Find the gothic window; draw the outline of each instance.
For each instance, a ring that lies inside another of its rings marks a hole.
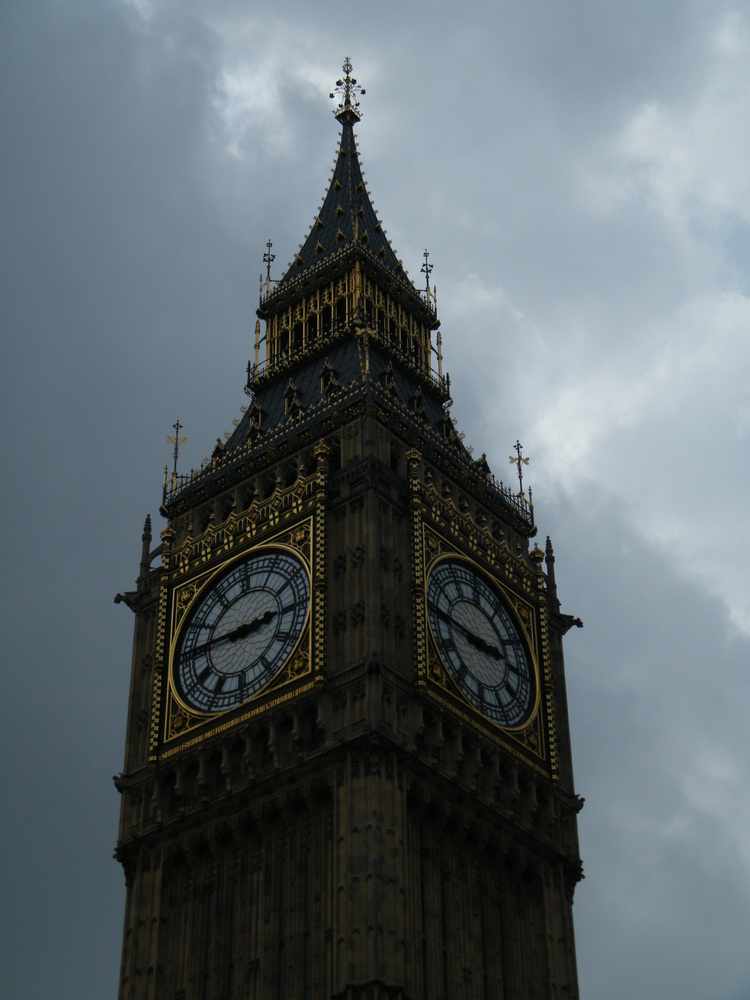
[[[339,439],[333,439],[330,445],[329,468],[329,472],[334,473],[340,471],[342,467],[341,443]]]
[[[275,474],[270,474],[263,479],[262,490],[262,496],[264,499],[272,496],[278,484],[277,478]]]
[[[312,854],[309,846],[306,853],[305,886],[304,942],[304,1000],[311,1000],[312,966]]]
[[[475,461],[475,466],[478,472],[487,478],[491,478],[491,471],[486,457],[486,453],[483,453],[480,459]]]
[[[287,920],[287,863],[285,858],[281,860],[280,882],[279,919],[279,971],[278,980],[279,990],[278,995],[280,1000],[285,1000],[286,994],[286,938],[287,930],[286,926]]]
[[[301,322],[295,324],[293,331],[292,344],[292,350],[296,353],[302,349],[303,339],[303,326]]]
[[[256,442],[261,433],[263,416],[264,412],[258,400],[255,398],[249,410],[248,433],[248,440],[252,445]]]
[[[330,305],[328,305],[323,308],[321,315],[321,323],[322,335],[326,336],[330,334],[332,326],[332,311]]]
[[[296,481],[298,477],[298,470],[295,463],[290,463],[284,467],[283,471],[280,477],[280,485],[287,488],[293,485]]]
[[[236,994],[237,943],[238,933],[238,920],[239,886],[236,878],[232,885],[230,927],[229,952],[228,987],[228,1000],[235,1000]]]
[[[346,299],[340,299],[336,305],[336,322],[339,327],[343,327],[346,322]]]
[[[452,444],[458,443],[459,437],[452,419],[448,413],[444,411],[440,419],[440,423],[439,424],[442,435],[446,441]]]
[[[342,388],[342,385],[338,377],[338,373],[328,360],[326,360],[321,371],[321,394],[325,399]]]
[[[294,417],[303,412],[305,408],[302,402],[302,397],[301,392],[292,379],[290,379],[284,394],[285,404],[285,413],[290,416]]]
[[[385,390],[391,392],[395,392],[396,388],[396,375],[393,365],[390,361],[386,367],[380,375],[378,381]]]
[[[420,389],[411,398],[413,410],[417,416],[426,419],[426,407],[424,397]]]
[[[211,971],[213,956],[215,912],[216,899],[214,890],[211,888],[208,894],[206,922],[205,927],[205,947],[203,965],[203,990],[204,1000],[210,1000],[211,994]]]

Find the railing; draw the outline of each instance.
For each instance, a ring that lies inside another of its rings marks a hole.
[[[255,456],[282,442],[300,429],[322,422],[334,412],[339,412],[361,395],[365,387],[365,380],[355,379],[351,384],[311,404],[296,417],[288,417],[273,428],[259,431],[258,436],[227,452],[222,452],[207,460],[188,474],[177,474],[164,484],[162,504],[172,503],[186,489],[214,479],[219,474],[242,466]],[[534,527],[534,513],[532,491],[517,493],[496,478],[489,468],[472,459],[467,449],[454,451],[447,440],[428,424],[420,422],[416,425],[423,440],[435,447],[454,464],[457,472],[467,476],[487,494],[491,507],[493,500],[513,512],[531,531]],[[404,423],[414,426],[415,414],[377,382],[371,382],[370,386],[388,412],[400,415]],[[441,377],[430,370],[430,376],[435,385],[445,393],[449,393],[450,381],[448,376]],[[284,368],[274,368],[268,375],[276,374]],[[424,376],[425,370],[420,367],[419,372]]]
[[[353,323],[333,323],[330,330],[323,335],[295,350],[291,349],[281,357],[262,359],[257,365],[248,360],[246,391],[249,393],[264,382],[293,369],[301,362],[326,350],[347,336],[366,338],[370,337],[401,365],[413,375],[428,383],[446,399],[450,396],[450,376],[443,375],[421,360],[416,360],[394,343],[384,328],[376,326],[369,326],[360,320]]]
[[[469,451],[465,449],[467,461],[459,461],[457,454],[454,458],[457,469],[471,478],[474,483],[485,490],[489,497],[493,497],[504,506],[511,509],[524,523],[530,531],[534,528],[534,511],[532,491],[517,493],[496,478],[489,468],[485,471],[477,461],[472,461]],[[405,421],[413,421],[415,415],[398,400],[386,396],[381,387],[376,385],[375,390],[390,411],[399,413]],[[443,454],[450,455],[450,450],[447,442],[431,427],[426,423],[419,426],[423,437],[441,450]]]
[[[279,444],[304,426],[308,426],[316,421],[321,422],[332,413],[340,409],[359,394],[361,383],[357,382],[327,398],[323,398],[305,409],[296,417],[289,417],[273,428],[260,431],[257,437],[229,451],[221,453],[203,461],[199,467],[192,469],[190,473],[174,475],[163,485],[163,504],[171,503],[186,489],[214,479],[220,472],[228,472],[244,465],[255,456],[264,453],[269,447]]]

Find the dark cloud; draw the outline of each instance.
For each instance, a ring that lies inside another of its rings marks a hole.
[[[460,429],[502,477],[516,436],[535,438],[532,472],[541,532],[553,535],[563,606],[586,621],[566,645],[577,783],[587,802],[580,820],[586,876],[575,900],[582,995],[740,999],[749,996],[750,858],[746,724],[748,635],[730,609],[747,606],[747,584],[738,572],[748,533],[739,511],[748,473],[737,456],[750,428],[740,375],[745,370],[743,272],[747,209],[726,175],[716,180],[701,120],[720,120],[739,98],[717,69],[729,55],[714,38],[731,11],[720,4],[579,5],[379,4],[344,19],[336,4],[286,4],[258,14],[242,3],[24,2],[4,10],[0,85],[4,96],[2,296],[4,390],[0,404],[6,435],[2,746],[4,763],[3,884],[4,991],[11,997],[107,996],[116,990],[124,894],[121,871],[112,859],[119,805],[110,779],[122,763],[132,618],[111,597],[133,585],[145,513],[156,516],[171,424],[179,416],[186,427],[185,465],[198,464],[239,414],[263,249],[271,236],[281,272],[314,218],[337,142],[327,94],[347,52],[368,92],[359,143],[374,203],[398,253],[417,275],[424,245],[431,250]],[[657,344],[684,345],[673,357],[709,379],[659,382]],[[649,101],[661,115],[634,154],[627,129]],[[637,418],[590,406],[604,379],[603,402],[638,396]],[[659,187],[673,149],[686,150],[678,191]],[[708,180],[722,196],[722,226],[706,223]],[[721,313],[723,327],[709,331],[714,360],[704,361],[699,332]],[[749,28],[741,18],[731,38],[741,55]],[[552,452],[570,446],[570,466]]]

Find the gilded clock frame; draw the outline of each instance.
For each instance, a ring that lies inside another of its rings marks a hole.
[[[317,469],[311,475],[299,477],[290,487],[278,488],[264,501],[255,500],[241,513],[232,512],[223,524],[210,526],[199,536],[188,535],[179,545],[174,545],[176,532],[172,523],[163,531],[162,572],[156,634],[156,662],[161,666],[154,674],[150,727],[149,758],[153,761],[170,756],[217,733],[225,731],[312,689],[324,677],[326,596],[325,591],[325,503],[327,446],[322,442],[316,447]],[[242,705],[214,714],[191,709],[180,702],[172,680],[173,661],[179,630],[189,609],[213,577],[238,560],[266,548],[287,550],[299,558],[309,576],[311,597],[307,621],[290,657],[268,684]]]
[[[309,671],[312,661],[310,620],[312,615],[312,573],[309,565],[296,548],[283,544],[264,544],[254,546],[224,562],[219,566],[175,587],[172,602],[172,622],[170,630],[171,641],[168,656],[168,678],[169,699],[174,701],[176,711],[209,719],[234,711],[249,703],[281,682],[301,676]],[[308,594],[302,626],[290,652],[281,666],[266,684],[244,702],[224,709],[206,710],[192,706],[181,696],[176,678],[179,669],[178,651],[184,630],[188,628],[191,614],[214,584],[222,579],[237,564],[265,553],[285,553],[293,557],[301,566],[308,579]]]
[[[489,572],[474,558],[470,558],[460,552],[447,550],[426,560],[425,571],[425,596],[432,574],[442,562],[455,561],[464,564],[484,579],[491,588],[498,592],[509,610],[515,626],[525,647],[532,676],[533,694],[532,705],[525,722],[512,726],[501,725],[494,722],[477,708],[463,693],[453,678],[440,653],[435,639],[433,626],[427,610],[426,617],[428,641],[428,674],[438,681],[440,685],[493,725],[505,732],[520,732],[526,729],[537,714],[539,708],[540,694],[539,659],[532,645],[533,631],[533,614],[525,604],[521,604],[496,577]],[[428,532],[426,548],[428,552],[432,544],[437,544],[438,535]]]
[[[423,475],[421,455],[415,449],[407,455],[410,473],[410,497],[414,577],[413,608],[415,628],[415,678],[417,689],[462,721],[504,747],[542,773],[557,777],[557,745],[546,595],[541,551],[536,547],[528,554],[526,541],[516,537],[509,528],[502,539],[495,538],[486,525],[479,524],[468,512],[460,511],[453,500],[444,498]],[[427,579],[436,562],[445,558],[457,558],[470,564],[496,587],[512,612],[527,646],[535,676],[535,707],[527,722],[517,727],[502,727],[481,713],[462,693],[444,665],[433,640],[427,612]]]

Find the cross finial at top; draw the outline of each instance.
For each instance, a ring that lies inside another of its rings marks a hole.
[[[519,487],[520,495],[523,496],[523,478],[522,465],[529,465],[529,458],[522,455],[522,449],[523,447],[518,439],[515,445],[516,457],[509,455],[510,464],[516,464],[519,481]]]
[[[263,261],[267,266],[267,281],[270,285],[270,271],[271,265],[274,260],[276,255],[271,252],[273,244],[269,238],[266,245],[267,249],[263,256]]]
[[[180,436],[179,432],[183,429],[183,427],[178,418],[174,425],[172,425],[175,431],[175,436],[167,436],[167,443],[174,444],[173,457],[174,461],[173,472],[173,481],[177,476],[177,466],[179,450],[179,446],[187,443],[187,437]]]
[[[348,122],[356,122],[360,120],[359,103],[357,97],[366,93],[365,89],[358,85],[356,78],[351,76],[352,64],[350,59],[347,55],[343,64],[344,78],[336,81],[334,92],[330,92],[330,98],[334,99],[338,93],[340,102],[334,112],[335,116],[341,123]]]

